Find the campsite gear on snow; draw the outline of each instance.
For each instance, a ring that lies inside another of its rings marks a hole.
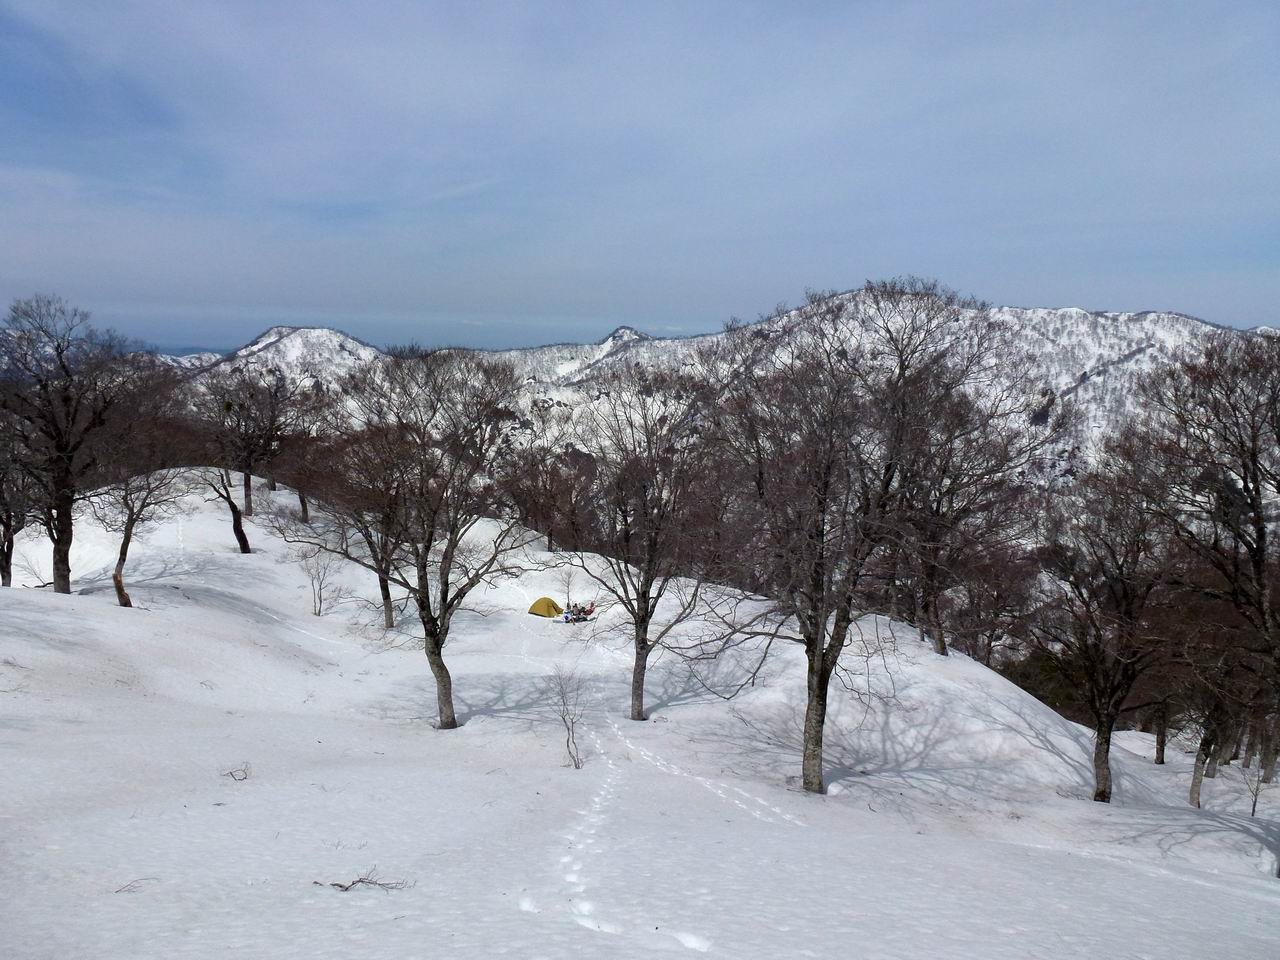
[[[528,610],[528,614],[549,618],[557,618],[564,612],[562,607],[552,599],[544,596],[536,600]]]
[[[563,611],[563,621],[567,623],[578,623],[587,622],[594,619],[593,614],[595,610],[595,601],[586,606],[572,602],[567,609]]]

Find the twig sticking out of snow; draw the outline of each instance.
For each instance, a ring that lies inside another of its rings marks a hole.
[[[230,777],[235,781],[242,782],[248,779],[251,774],[251,769],[250,764],[246,761],[240,767],[230,770],[224,772],[223,775]]]
[[[384,881],[376,878],[376,865],[349,883],[331,882],[327,885],[340,891],[347,892],[358,886],[369,886],[386,891],[414,888],[416,882],[406,880]],[[321,881],[313,881],[313,885],[324,886]]]
[[[133,893],[138,892],[141,888],[141,884],[148,882],[158,882],[160,878],[152,877],[143,877],[131,881],[112,892],[117,894],[122,893]]]

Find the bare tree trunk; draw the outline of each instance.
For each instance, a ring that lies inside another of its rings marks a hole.
[[[132,607],[131,599],[124,586],[124,579],[123,575],[134,530],[134,522],[131,518],[125,523],[117,561],[112,576],[112,580],[119,605],[128,608]]]
[[[449,730],[458,728],[454,704],[451,675],[443,656],[444,637],[442,637],[438,623],[425,596],[420,594],[416,597],[419,619],[424,631],[424,651],[435,681],[438,712],[438,730]],[[424,565],[418,569],[418,582],[423,585],[427,579]]]
[[[301,522],[310,523],[309,508],[309,503],[304,493],[300,489],[297,493],[299,504]]]
[[[442,652],[442,644],[429,636],[425,645],[425,652],[435,681],[438,707],[438,729],[445,730],[457,729],[458,725],[454,707],[451,675],[444,660]]]
[[[1212,735],[1207,729],[1201,738],[1199,747],[1195,758],[1189,796],[1189,804],[1196,808],[1201,808],[1201,794],[1202,784],[1205,774],[1206,765],[1213,750]]]
[[[243,473],[243,514],[247,517],[252,517],[254,513],[253,507],[252,474],[247,471]]]
[[[645,682],[647,670],[647,662],[652,649],[644,638],[637,633],[635,640],[635,652],[631,682],[630,719],[634,721],[645,721],[647,717],[644,708]]]
[[[1277,759],[1280,754],[1280,744],[1276,741],[1277,725],[1280,725],[1280,718],[1272,718],[1263,722],[1259,753],[1259,762],[1262,766],[1262,783],[1268,784],[1272,783],[1276,772]]]
[[[1258,752],[1259,741],[1261,736],[1261,728],[1265,718],[1255,714],[1246,726],[1247,741],[1241,767],[1247,769],[1251,767]]]
[[[73,498],[69,495],[60,495],[57,503],[53,508],[53,518],[51,534],[52,544],[53,584],[56,593],[71,594],[71,578],[70,555],[74,531],[73,526]]]
[[[926,583],[922,592],[922,612],[924,622],[927,626],[928,635],[934,652],[941,656],[948,656],[948,650],[941,622],[937,612],[937,605],[932,586]]]
[[[389,629],[395,627],[395,611],[391,593],[389,580],[386,576],[379,574],[378,581],[384,620],[384,628]]]
[[[830,673],[824,668],[821,650],[810,653],[807,674],[807,699],[803,733],[802,785],[805,791],[821,794],[825,793],[823,762],[824,733]]]
[[[273,472],[268,472],[267,479],[267,488],[269,492],[276,492],[278,488],[277,482]]]
[[[1109,758],[1115,718],[1107,716],[1100,719],[1096,725],[1093,763],[1095,778],[1095,791],[1093,797],[1094,802],[1110,803],[1112,792],[1112,776],[1109,762]]]
[[[12,559],[14,551],[14,536],[10,527],[6,527],[0,540],[0,586],[11,587],[12,583]]]
[[[900,620],[899,601],[900,590],[898,582],[898,551],[896,547],[890,550],[888,562],[887,582],[886,586],[888,597],[888,608],[887,615],[890,620]]]
[[[1155,709],[1154,725],[1155,729],[1155,765],[1165,765],[1165,755],[1168,737],[1168,703],[1161,702]]]
[[[248,554],[252,552],[243,524],[241,512],[239,508],[235,503],[233,498],[228,497],[226,501],[232,516],[232,529],[241,553]]]
[[[1230,765],[1233,747],[1236,739],[1234,731],[1229,728],[1224,731],[1219,730],[1215,737],[1215,748],[1210,755],[1206,768],[1205,777],[1211,779],[1216,778],[1220,766]]]
[[[948,656],[948,647],[940,624],[935,619],[930,625],[930,636],[934,653],[942,656]]]

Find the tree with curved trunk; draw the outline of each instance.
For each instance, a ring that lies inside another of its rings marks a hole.
[[[189,470],[177,467],[162,467],[157,469],[144,468],[137,472],[130,471],[92,494],[90,500],[92,512],[104,529],[120,534],[117,558],[112,574],[112,581],[119,606],[132,607],[133,603],[125,587],[124,572],[132,543],[143,528],[181,512],[183,499],[191,492],[193,485]]]
[[[112,580],[118,603],[125,608],[133,605],[124,583],[124,573],[133,541],[144,528],[183,511],[182,502],[193,490],[196,482],[186,467],[194,453],[191,433],[180,416],[177,372],[170,367],[156,365],[142,382],[132,407],[132,428],[101,452],[98,479],[101,484],[87,497],[92,513],[105,530],[121,535]]]
[[[272,521],[287,541],[312,545],[343,557],[375,573],[408,594],[421,628],[423,649],[434,679],[440,730],[458,727],[452,678],[444,656],[455,618],[477,587],[518,571],[518,556],[531,541],[529,533],[509,516],[509,504],[492,478],[505,447],[519,383],[510,365],[463,351],[407,348],[370,362],[343,383],[341,413],[336,413],[325,448],[326,480],[317,479],[310,523],[281,510]],[[371,545],[365,534],[375,525],[380,525],[381,547]]]
[[[236,496],[236,484],[230,470],[224,467],[206,467],[199,472],[199,479],[206,491],[206,500],[216,500],[222,502],[228,509],[231,518],[232,530],[240,554],[252,554],[252,548],[244,526],[244,515]]]
[[[242,492],[241,514],[246,518],[254,515],[252,480],[257,470],[265,469],[272,473],[272,466],[293,434],[309,425],[319,401],[316,389],[272,367],[265,367],[250,362],[242,365],[216,367],[202,375],[195,385],[193,401],[209,442],[213,462],[224,469],[240,473]]]

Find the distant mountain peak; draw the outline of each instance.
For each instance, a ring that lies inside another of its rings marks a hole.
[[[623,325],[618,327],[607,336],[598,342],[601,345],[613,344],[625,342],[649,340],[654,338],[629,326]]]

